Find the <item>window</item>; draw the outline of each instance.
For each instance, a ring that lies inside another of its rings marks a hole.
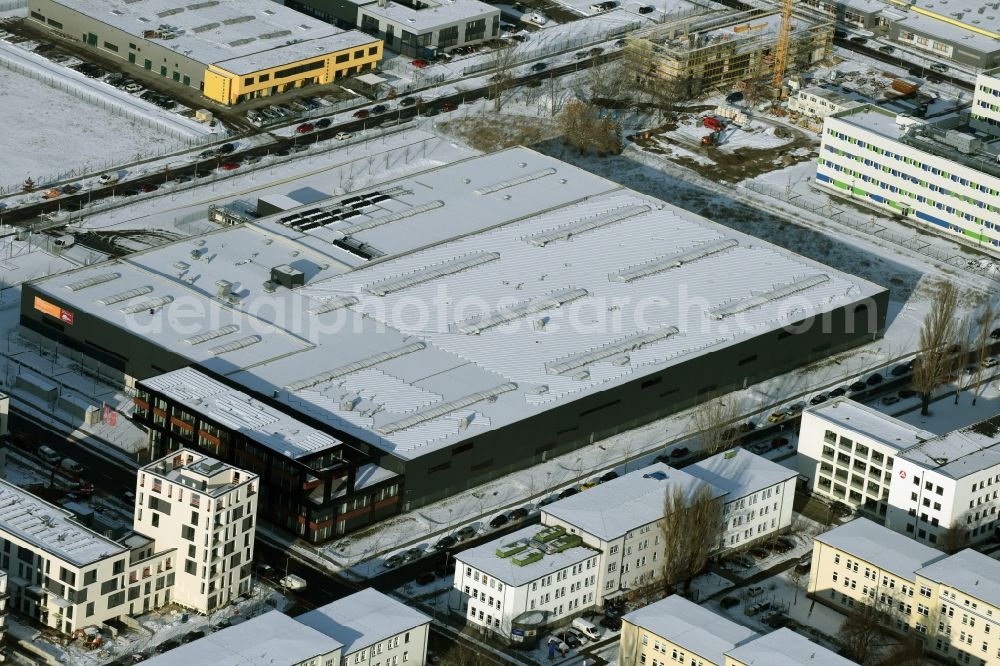
[[[245,77],[244,80],[244,86],[249,86],[253,85],[255,80],[254,77]]]
[[[105,41],[103,44],[104,48],[111,51],[116,52],[118,52],[119,49],[118,49],[117,45],[113,44],[109,42]]]

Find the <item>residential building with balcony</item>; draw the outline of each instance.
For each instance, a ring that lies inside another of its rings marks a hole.
[[[825,117],[816,177],[817,183],[833,192],[861,200],[905,219],[919,228],[974,244],[985,251],[1000,252],[1000,165],[997,161],[1000,143],[983,141],[972,133],[942,125],[937,125],[870,105],[865,105]]]
[[[136,530],[152,538],[154,542],[171,544],[178,552],[173,601],[201,613],[208,613],[249,592],[254,546],[259,483],[258,476],[188,449],[181,449],[141,468],[137,478],[134,524]]]
[[[822,405],[808,409],[802,414],[798,444],[797,466],[799,474],[806,478],[811,492],[824,499],[843,503],[853,509],[862,509],[868,514],[884,521],[889,506],[891,486],[900,452],[935,437],[934,433],[912,426],[847,398],[836,398]]]
[[[365,664],[369,666],[425,666],[431,618],[389,596],[370,588],[358,592],[298,616],[295,621],[341,643],[341,665]]]
[[[194,368],[183,368],[138,383],[133,418],[148,429],[151,452],[158,456],[183,448],[196,450],[254,473],[260,478],[261,516],[284,527],[310,542],[319,542],[342,535],[399,512],[402,477],[375,464],[376,457],[246,393],[233,388]]]

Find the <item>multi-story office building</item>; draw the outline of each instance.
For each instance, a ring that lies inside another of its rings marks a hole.
[[[934,437],[933,433],[909,425],[862,404],[846,398],[835,398],[827,403],[807,410],[801,415],[797,461],[798,473],[807,479],[812,493],[825,499],[844,503],[854,509],[863,509],[868,513],[881,519],[886,516],[896,460],[901,451]]]
[[[913,632],[932,654],[958,664],[994,665],[1000,662],[1000,562],[968,548],[950,556],[865,519],[859,518],[816,537],[808,591],[816,599],[846,610],[863,603],[878,608],[884,627],[901,633]]]
[[[339,536],[399,512],[402,477],[375,464],[375,456],[318,429],[251,396],[226,385],[193,368],[183,368],[139,383],[136,393],[134,419],[148,429],[151,454],[157,456],[188,446],[257,474],[261,480],[260,513],[270,521],[282,525],[308,541],[316,542]]]
[[[719,549],[730,550],[745,547],[754,542],[772,537],[791,526],[796,479],[797,475],[795,471],[741,448],[735,448],[685,467],[685,471],[725,492]]]
[[[157,543],[172,544],[178,551],[176,576],[173,589],[173,601],[201,613],[208,613],[249,591],[253,554],[259,483],[258,476],[188,449],[182,449],[139,469],[137,481],[134,525],[136,530],[150,537]]]
[[[368,588],[296,617],[299,623],[312,628],[341,644],[341,665],[365,664],[369,666],[425,666],[429,631],[430,617],[374,589]]]
[[[970,125],[975,129],[1000,137],[1000,68],[979,73],[976,80],[973,100],[970,112]]]
[[[529,647],[537,638],[537,631],[541,626],[573,616],[595,605],[599,596],[598,580],[600,553],[592,547],[585,545],[579,535],[570,534],[562,526],[544,527],[533,526],[521,529],[499,539],[460,552],[455,555],[454,595],[460,600],[455,606],[464,614],[469,624],[480,627],[503,639]]]
[[[209,100],[228,105],[309,85],[319,85],[374,69],[382,58],[382,41],[358,31],[344,31],[267,0],[242,0],[238,3],[212,1],[187,4],[170,0],[145,0],[137,5],[134,0],[29,0],[29,20],[83,46],[120,61],[124,71],[131,67],[145,70],[166,80],[200,91]]]
[[[938,126],[869,105],[826,116],[815,180],[822,186],[884,209],[925,229],[963,240],[994,252],[1000,252],[1000,167],[995,144],[985,143],[972,134]]]
[[[725,656],[727,652],[757,636],[754,631],[719,615],[678,595],[673,595],[623,616],[620,639],[619,666],[640,666],[654,664],[690,664],[694,666],[725,666]]]

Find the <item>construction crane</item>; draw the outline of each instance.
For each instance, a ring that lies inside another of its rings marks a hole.
[[[782,0],[781,21],[776,48],[774,64],[774,72],[771,86],[780,93],[787,67],[792,25],[792,13],[794,0]]]

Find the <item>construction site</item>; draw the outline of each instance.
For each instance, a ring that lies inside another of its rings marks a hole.
[[[807,68],[827,58],[832,51],[834,23],[792,12],[790,3],[781,9],[703,14],[656,25],[636,33],[626,41],[626,60],[638,83],[646,89],[681,84],[675,96],[691,96],[718,89],[746,91],[750,102],[770,88],[778,89],[785,73]]]

